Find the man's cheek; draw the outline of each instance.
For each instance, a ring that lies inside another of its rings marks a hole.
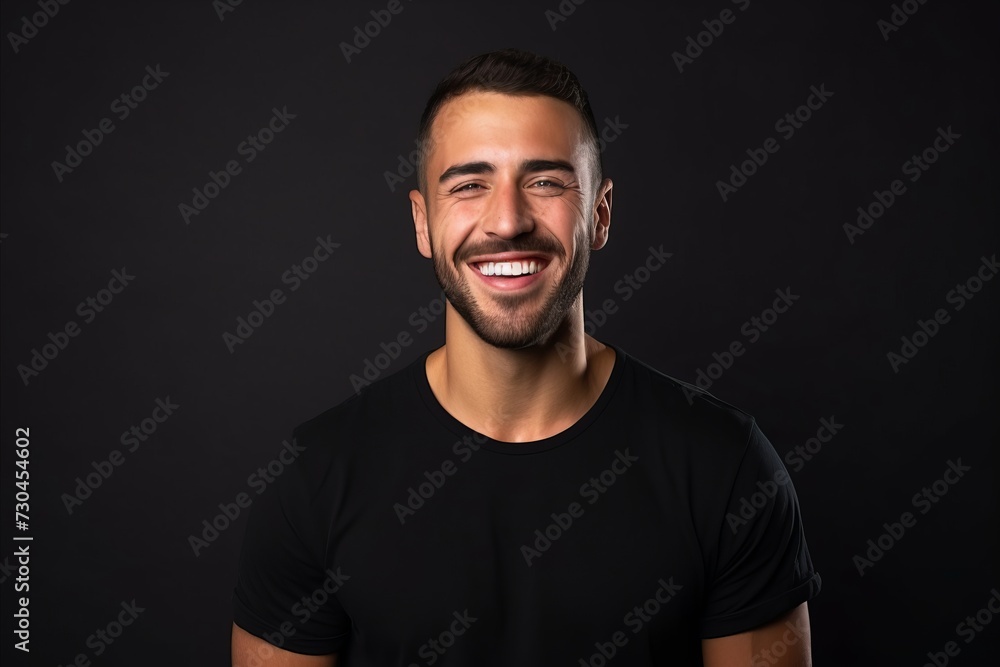
[[[582,198],[576,193],[571,191],[566,191],[559,195],[545,197],[539,196],[533,197],[531,209],[538,216],[543,216],[543,222],[553,225],[561,221],[574,222],[585,214]]]

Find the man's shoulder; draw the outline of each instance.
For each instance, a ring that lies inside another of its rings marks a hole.
[[[706,390],[662,371],[630,353],[626,353],[632,373],[633,400],[661,418],[679,426],[684,426],[699,432],[729,433],[744,440],[755,422],[754,416],[747,411],[719,398]]]
[[[336,404],[301,422],[294,428],[293,435],[298,441],[327,437],[334,434],[344,435],[352,429],[371,425],[391,423],[412,406],[418,396],[412,376],[427,353],[423,353],[410,363],[359,388]]]

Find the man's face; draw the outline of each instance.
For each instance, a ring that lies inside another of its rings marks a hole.
[[[582,318],[582,289],[591,251],[605,245],[610,213],[610,193],[599,198],[594,190],[588,141],[583,120],[570,104],[545,96],[512,96],[474,91],[449,100],[440,110],[431,130],[431,150],[426,157],[427,197],[417,191],[410,192],[419,250],[433,261],[436,276],[450,303],[482,340],[498,348],[515,349],[545,343],[577,304]],[[599,191],[610,190],[610,180]]]

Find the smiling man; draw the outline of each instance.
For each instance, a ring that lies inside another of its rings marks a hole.
[[[582,291],[591,253],[608,243],[613,182],[603,177],[596,125],[586,94],[573,74],[557,62],[523,51],[505,50],[472,58],[447,76],[433,92],[421,121],[420,188],[409,193],[417,247],[429,259],[447,298],[445,344],[295,429],[294,436],[305,453],[251,508],[233,598],[232,656],[234,666],[509,666],[811,665],[807,603],[820,589],[806,544],[798,502],[786,470],[752,416],[585,333]]]

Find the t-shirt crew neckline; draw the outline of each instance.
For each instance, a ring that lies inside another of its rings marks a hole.
[[[473,433],[486,440],[479,445],[484,449],[505,454],[532,454],[550,450],[567,443],[588,429],[593,422],[600,416],[618,389],[626,363],[627,353],[615,344],[603,343],[615,351],[615,359],[611,374],[604,388],[596,401],[586,413],[575,423],[563,431],[541,440],[515,443],[495,440],[473,430],[457,419],[442,406],[432,391],[426,372],[426,359],[433,350],[426,350],[413,365],[413,376],[417,389],[427,408],[446,428],[460,437]]]

